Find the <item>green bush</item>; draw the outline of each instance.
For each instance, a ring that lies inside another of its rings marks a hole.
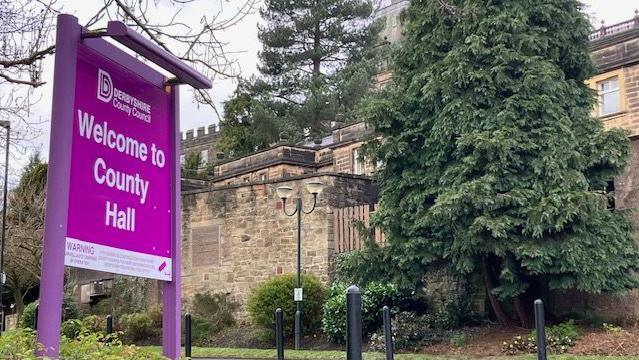
[[[60,359],[67,359],[98,360],[117,360],[121,359],[134,360],[161,360],[165,358],[149,350],[141,349],[135,346],[124,346],[115,334],[106,336],[102,334],[80,334],[76,339],[62,338],[60,346]],[[34,352],[36,348],[36,337],[35,332],[29,329],[17,329],[3,332],[2,336],[0,336],[0,358],[4,359],[27,360],[36,360]]]
[[[77,338],[80,333],[82,329],[82,324],[80,320],[76,319],[71,319],[65,321],[61,323],[61,334],[69,339],[73,339]]]
[[[192,319],[192,344],[195,346],[200,346],[205,347],[210,345],[214,335],[220,331],[219,329],[216,329],[213,322],[206,318],[197,317],[193,316]]]
[[[80,313],[79,308],[73,299],[69,297],[64,297],[63,302],[62,321],[80,318]],[[32,328],[34,323],[35,315],[35,310],[36,306],[39,302],[36,300],[26,306],[20,319],[20,324],[19,324],[21,328]]]
[[[100,333],[98,332],[106,333],[106,316],[90,315],[84,317],[81,321],[81,328],[86,331],[92,333]]]
[[[570,347],[574,346],[576,341],[581,337],[582,333],[578,326],[572,320],[553,326],[546,327],[546,340],[547,348],[549,352],[558,354],[567,352]],[[513,338],[510,342],[504,342],[502,350],[507,354],[513,355],[523,353],[533,353],[537,351],[536,336],[535,331],[532,331],[527,337],[517,336]]]
[[[408,291],[399,289],[395,286],[391,284],[371,283],[362,289],[362,311],[363,335],[367,335],[378,329],[382,321],[382,317],[381,313],[383,306],[388,305],[396,312],[399,306],[408,301],[411,295]],[[347,286],[343,283],[335,282],[329,288],[323,308],[322,327],[323,332],[328,336],[331,341],[341,343],[345,341],[346,305],[346,290]]]
[[[235,320],[234,316],[239,306],[237,303],[230,301],[226,295],[220,293],[212,294],[208,292],[195,294],[193,301],[192,314],[194,317],[198,317],[212,321],[213,328],[219,331],[223,329],[235,325]]]
[[[19,329],[4,331],[0,337],[0,358],[5,359],[35,359],[34,352],[37,342],[35,332],[29,328],[23,329]]]
[[[334,282],[347,283],[354,283],[354,279],[352,275],[352,270],[353,264],[354,259],[359,256],[360,250],[353,251],[345,252],[335,255],[332,259],[331,266],[331,276]]]
[[[128,342],[132,343],[144,341],[148,341],[158,336],[161,328],[154,327],[154,323],[149,314],[145,313],[134,313],[122,315],[118,322],[119,328],[123,333],[124,339]]]
[[[212,294],[208,292],[204,293],[198,293],[194,295],[191,314],[192,316],[192,341],[195,346],[205,346],[209,345],[214,335],[225,329],[234,325],[235,321],[234,315],[239,306],[237,303],[230,301],[226,295],[220,293]]]
[[[448,339],[452,339],[453,333],[447,329],[442,327],[443,322],[434,314],[419,315],[414,312],[401,312],[394,316],[392,320],[393,344],[395,349],[400,350],[408,350],[417,351],[420,347],[433,344]],[[371,335],[370,348],[375,351],[385,351],[383,330],[379,330]]]
[[[274,313],[277,308],[281,308],[284,315],[284,330],[286,336],[291,336],[294,332],[294,326],[295,302],[293,298],[294,289],[296,285],[296,277],[293,273],[274,277],[258,286],[251,294],[248,300],[248,310],[253,324],[262,330],[265,335],[273,338],[275,324]],[[308,274],[303,274],[301,279],[304,299],[301,303],[302,314],[302,329],[304,334],[315,333],[320,327],[321,321],[322,305],[324,297],[324,291],[323,287],[317,278]]]

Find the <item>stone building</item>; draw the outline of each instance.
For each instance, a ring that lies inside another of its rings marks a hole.
[[[279,144],[242,158],[219,162],[206,188],[183,192],[183,267],[184,294],[187,299],[198,291],[224,292],[242,304],[253,287],[275,274],[294,272],[295,256],[295,220],[283,214],[280,202],[275,194],[276,187],[283,184],[293,187],[309,203],[310,197],[303,189],[305,181],[318,180],[326,184],[326,192],[320,196],[317,211],[303,219],[303,242],[302,263],[303,271],[314,273],[324,281],[328,280],[331,257],[344,248],[337,243],[337,235],[343,235],[343,221],[334,215],[343,213],[343,208],[364,204],[365,214],[376,201],[375,186],[370,177],[375,167],[360,156],[362,145],[371,132],[363,123],[334,127],[332,134],[322,140],[321,144]],[[592,57],[598,73],[587,82],[596,92],[599,100],[593,114],[600,118],[606,128],[620,127],[628,130],[631,142],[631,157],[626,171],[609,185],[615,192],[615,207],[625,209],[639,206],[639,168],[639,15],[629,21],[601,28],[591,34]],[[558,312],[595,313],[609,320],[639,319],[639,291],[619,296],[562,293],[555,297],[551,306]],[[393,21],[401,21],[399,14],[409,1],[393,1],[377,12],[386,15],[387,40],[397,41],[401,35],[401,28],[393,26]],[[632,221],[639,224],[639,213],[633,213]],[[378,79],[381,83],[391,81],[389,75]]]
[[[603,26],[590,35],[592,56],[597,72],[587,83],[597,94],[598,102],[592,114],[601,119],[605,128],[622,128],[628,131],[631,145],[628,165],[622,175],[617,177],[607,190],[614,191],[614,206],[619,209],[637,209],[639,205],[639,12],[635,12],[635,17],[627,21],[609,26]],[[609,321],[625,322],[639,319],[639,291],[634,290],[625,295],[589,295],[571,292],[559,294],[554,300],[556,309],[565,313],[579,313],[583,315],[595,314]],[[639,212],[631,211],[630,216],[633,224],[639,224]]]
[[[182,138],[181,147],[181,156],[180,158],[181,164],[185,164],[186,156],[193,154],[198,154],[200,157],[202,169],[206,168],[207,165],[212,164],[224,155],[215,148],[216,141],[219,134],[219,128],[213,124],[206,127],[200,127],[195,130],[191,129],[181,134]]]
[[[269,148],[241,158],[218,163],[206,188],[183,191],[182,202],[183,219],[182,238],[182,276],[184,296],[187,301],[196,293],[208,291],[227,294],[233,300],[244,305],[250,291],[260,283],[277,274],[294,272],[296,261],[296,219],[283,213],[282,202],[276,195],[276,188],[283,185],[292,187],[297,197],[301,194],[306,210],[312,206],[312,195],[305,190],[305,183],[319,180],[324,186],[324,191],[318,196],[315,210],[309,215],[304,215],[302,229],[302,270],[318,276],[322,282],[327,283],[331,259],[335,252],[336,210],[353,206],[376,203],[377,190],[370,176],[374,169],[361,154],[361,147],[370,132],[363,123],[335,127],[331,135],[324,138],[321,144],[277,144]]]
[[[380,6],[375,12],[373,16],[375,21],[382,21],[382,29],[380,33],[380,46],[384,46],[397,43],[402,37],[402,11],[410,5],[410,0],[386,0],[381,2]],[[392,74],[388,67],[388,61],[384,61],[380,70],[375,76],[376,84],[378,87],[382,87],[392,80]]]
[[[218,162],[213,171],[213,177],[210,181],[213,186],[239,184],[293,176],[298,175],[329,172],[343,173],[359,175],[370,175],[372,171],[370,164],[365,161],[362,155],[361,147],[366,137],[373,133],[362,123],[347,125],[338,124],[333,127],[332,134],[324,138],[320,144],[299,144],[281,143],[241,158]]]

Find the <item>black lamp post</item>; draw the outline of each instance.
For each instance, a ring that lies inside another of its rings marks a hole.
[[[307,211],[304,210],[301,195],[299,193],[296,202],[296,209],[291,213],[286,212],[286,200],[292,195],[293,189],[287,186],[281,186],[277,188],[277,194],[282,200],[284,213],[289,216],[297,216],[297,284],[294,295],[294,299],[296,303],[295,324],[295,349],[300,350],[301,330],[301,303],[303,295],[302,293],[301,278],[301,213],[308,214],[312,213],[316,206],[317,200],[317,196],[323,191],[323,184],[317,181],[311,181],[306,184],[307,189],[313,196],[313,204],[311,209]]]
[[[4,331],[5,313],[4,314],[3,299],[4,285],[6,281],[6,276],[4,270],[4,250],[6,239],[7,194],[8,190],[8,165],[9,159],[10,121],[0,121],[0,127],[4,127],[6,130],[5,164],[4,174],[3,195],[2,227],[0,249],[0,332]]]

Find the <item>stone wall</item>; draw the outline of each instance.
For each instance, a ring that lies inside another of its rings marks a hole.
[[[639,320],[639,290],[634,290],[623,294],[589,294],[575,291],[557,292],[553,293],[551,306],[556,314],[562,314],[566,315],[571,313],[585,317],[596,316],[605,321],[614,322],[631,322]],[[628,164],[623,173],[615,179],[615,205],[617,209],[632,209],[636,210],[639,206],[639,139],[633,139],[630,146]],[[639,224],[639,211],[630,211],[629,216],[633,224]],[[635,239],[639,242],[639,229],[635,229]]]
[[[317,207],[313,213],[302,217],[302,270],[318,276],[325,285],[329,279],[329,260],[333,252],[333,208],[375,201],[376,192],[369,178],[339,174],[323,174],[319,175],[304,175],[293,178],[272,180],[262,183],[252,183],[183,193],[182,200],[183,217],[182,240],[182,274],[184,298],[188,303],[195,293],[207,291],[227,294],[230,299],[241,304],[240,316],[245,317],[245,302],[251,290],[264,281],[278,274],[295,272],[296,244],[296,226],[295,217],[288,217],[283,213],[281,203],[276,194],[276,188],[282,185],[291,186],[296,193],[302,192],[305,208],[311,207],[312,197],[305,189],[304,183],[316,179],[326,185],[324,191],[318,198]],[[293,199],[287,209],[292,212]]]

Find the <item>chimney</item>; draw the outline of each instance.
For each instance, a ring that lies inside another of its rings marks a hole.
[[[191,129],[186,131],[186,140],[193,139],[194,132],[193,129]]]
[[[216,132],[216,128],[215,124],[213,124],[208,126],[208,134],[214,134]]]
[[[201,137],[205,135],[205,127],[201,127],[197,128],[197,137]]]

